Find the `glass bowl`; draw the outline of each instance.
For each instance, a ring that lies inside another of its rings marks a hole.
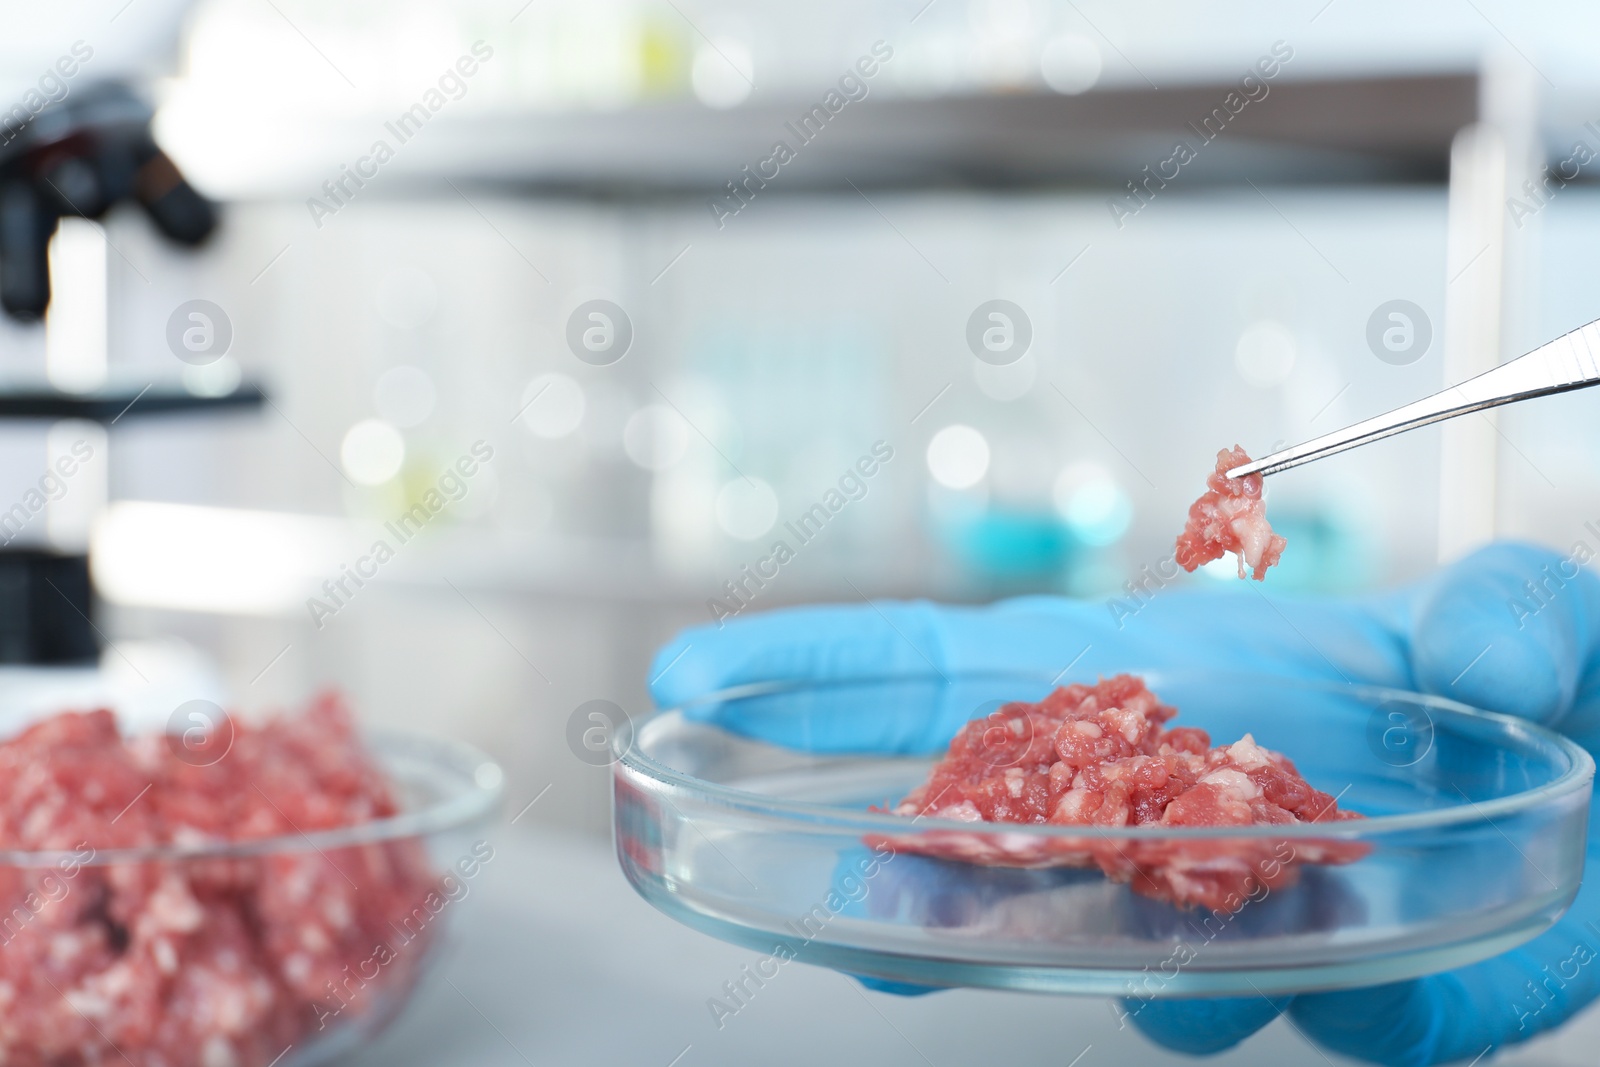
[[[927,773],[961,724],[1010,700],[1039,700],[1052,680],[1025,676],[906,677],[744,687],[654,714],[615,742],[614,791],[617,851],[625,874],[641,896],[682,923],[764,954],[755,966],[762,976],[792,958],[894,983],[1138,996],[1278,994],[1379,984],[1461,966],[1501,953],[1549,928],[1570,904],[1581,882],[1594,762],[1578,744],[1538,726],[1427,695],[1370,687],[1305,683],[1270,676],[1148,672],[1149,688],[1180,711],[1171,725],[1201,726],[1221,745],[1252,733],[1259,744],[1286,754],[1310,783],[1368,818],[1344,822],[1222,828],[1086,827],[977,823],[887,814]],[[1145,896],[1081,863],[1085,848],[1111,849],[1141,865],[1175,855],[1296,859],[1294,874],[1270,890],[1260,881],[1233,910],[1186,909]],[[1027,867],[948,860],[954,840],[970,855],[1026,857]]]
[[[365,733],[365,750],[387,774],[401,808],[398,815],[351,826],[239,842],[46,852],[0,849],[0,980],[10,997],[0,1024],[0,1059],[25,1063],[113,1062],[170,1067],[299,1067],[330,1062],[369,1041],[392,1022],[436,957],[454,908],[494,851],[469,833],[497,807],[504,775],[492,760],[463,744],[398,733]]]

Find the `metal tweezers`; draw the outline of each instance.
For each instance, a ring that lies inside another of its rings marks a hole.
[[[1498,367],[1431,396],[1226,471],[1227,478],[1238,478],[1253,474],[1268,475],[1415,428],[1461,415],[1546,395],[1600,385],[1600,320],[1596,320]]]

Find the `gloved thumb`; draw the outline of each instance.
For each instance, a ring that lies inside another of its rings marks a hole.
[[[1600,581],[1583,566],[1587,551],[1564,556],[1529,544],[1500,543],[1485,548],[1445,569],[1424,591],[1418,603],[1412,638],[1413,669],[1419,689],[1478,707],[1560,727],[1573,708],[1600,636]]]

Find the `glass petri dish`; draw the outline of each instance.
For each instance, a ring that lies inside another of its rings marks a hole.
[[[1307,683],[1264,675],[1146,672],[1149,687],[1180,711],[1173,725],[1201,726],[1220,744],[1252,733],[1259,744],[1286,754],[1312,784],[1368,818],[1335,823],[1219,828],[1029,826],[901,817],[884,812],[921,782],[959,725],[1008,701],[1041,699],[1052,680],[1021,675],[913,676],[747,686],[654,714],[615,742],[614,812],[618,858],[629,881],[655,907],[687,925],[781,961],[792,958],[890,982],[1143,997],[1292,993],[1379,984],[1458,967],[1502,953],[1548,929],[1572,902],[1582,877],[1594,762],[1584,748],[1542,727],[1432,696],[1367,686]],[[1295,859],[1293,876],[1253,887],[1235,910],[1185,908],[1148,897],[1082,863],[1086,848],[1110,849],[1147,864],[1175,855]],[[956,839],[974,856],[1012,856],[1015,866],[948,859]]]

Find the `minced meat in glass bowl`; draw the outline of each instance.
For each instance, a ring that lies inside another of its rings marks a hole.
[[[252,725],[227,719],[203,737],[157,733],[123,736],[111,711],[65,712],[39,721],[0,743],[0,1061],[9,1066],[119,1062],[141,1067],[267,1067],[321,1063],[380,1031],[395,1017],[436,955],[450,905],[493,852],[468,834],[497,804],[502,778],[499,767],[467,746],[412,736],[359,733],[340,701],[324,696],[303,712]]]

